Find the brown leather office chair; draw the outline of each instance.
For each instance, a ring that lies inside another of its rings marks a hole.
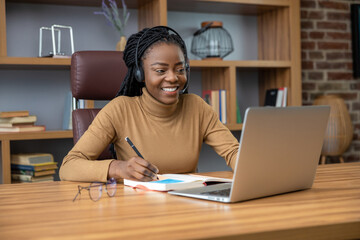
[[[117,93],[124,78],[127,72],[127,68],[123,60],[123,53],[118,51],[80,51],[73,54],[71,60],[71,86],[72,94],[74,99],[72,116],[73,136],[74,144],[76,143],[87,129],[97,114],[101,109],[97,108],[91,109],[78,109],[78,100],[82,99],[87,100],[110,100],[114,98]],[[99,157],[98,159],[111,159],[110,144]]]

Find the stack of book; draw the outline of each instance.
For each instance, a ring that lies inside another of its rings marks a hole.
[[[54,180],[54,175],[57,168],[57,162],[54,162],[53,154],[45,153],[28,153],[24,154],[11,154],[11,177],[13,183],[26,182],[52,181]]]
[[[226,90],[203,90],[202,94],[202,98],[210,105],[211,105],[214,110],[218,115],[221,122],[225,124],[227,123],[227,117]]]
[[[287,107],[287,87],[282,87],[284,88],[280,88],[268,89],[266,92],[264,107],[265,106],[285,107]]]
[[[6,112],[0,112],[0,132],[26,132],[43,131],[45,130],[45,126],[41,125],[35,125],[36,120],[37,122],[37,118],[35,115],[31,115],[30,116],[29,111],[10,111]]]

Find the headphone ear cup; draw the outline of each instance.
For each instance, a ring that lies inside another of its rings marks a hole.
[[[144,77],[143,70],[140,66],[139,68],[135,68],[135,70],[134,75],[136,80],[141,83],[142,82],[144,81]]]
[[[186,72],[190,72],[190,67],[188,63],[186,61],[185,66],[185,68]]]
[[[185,65],[185,69],[186,73],[187,81],[189,81],[190,73],[190,67],[188,62],[186,62]]]

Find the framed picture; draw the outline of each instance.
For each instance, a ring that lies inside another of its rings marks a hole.
[[[360,78],[360,4],[352,4],[351,7],[351,12],[352,38],[353,58],[353,68],[354,78]]]

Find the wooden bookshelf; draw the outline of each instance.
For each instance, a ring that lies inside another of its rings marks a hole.
[[[236,112],[236,95],[237,69],[259,69],[259,102],[263,102],[266,90],[275,87],[288,87],[288,102],[289,106],[301,105],[301,76],[300,53],[300,0],[294,0],[183,0],[181,5],[177,0],[138,0],[127,2],[128,7],[138,9],[138,24],[140,29],[157,25],[167,25],[167,18],[170,11],[183,11],[205,13],[241,14],[257,16],[258,28],[258,59],[246,61],[225,61],[191,60],[189,66],[202,69],[203,88],[215,90],[219,87],[224,87],[231,92],[228,95],[228,102],[229,126],[234,124]],[[18,0],[0,0],[1,23],[0,28],[0,68],[68,68],[70,64],[70,59],[35,58],[19,57],[7,57],[6,50],[6,2],[16,2],[40,4],[53,4],[87,6],[100,6],[101,0]]]

